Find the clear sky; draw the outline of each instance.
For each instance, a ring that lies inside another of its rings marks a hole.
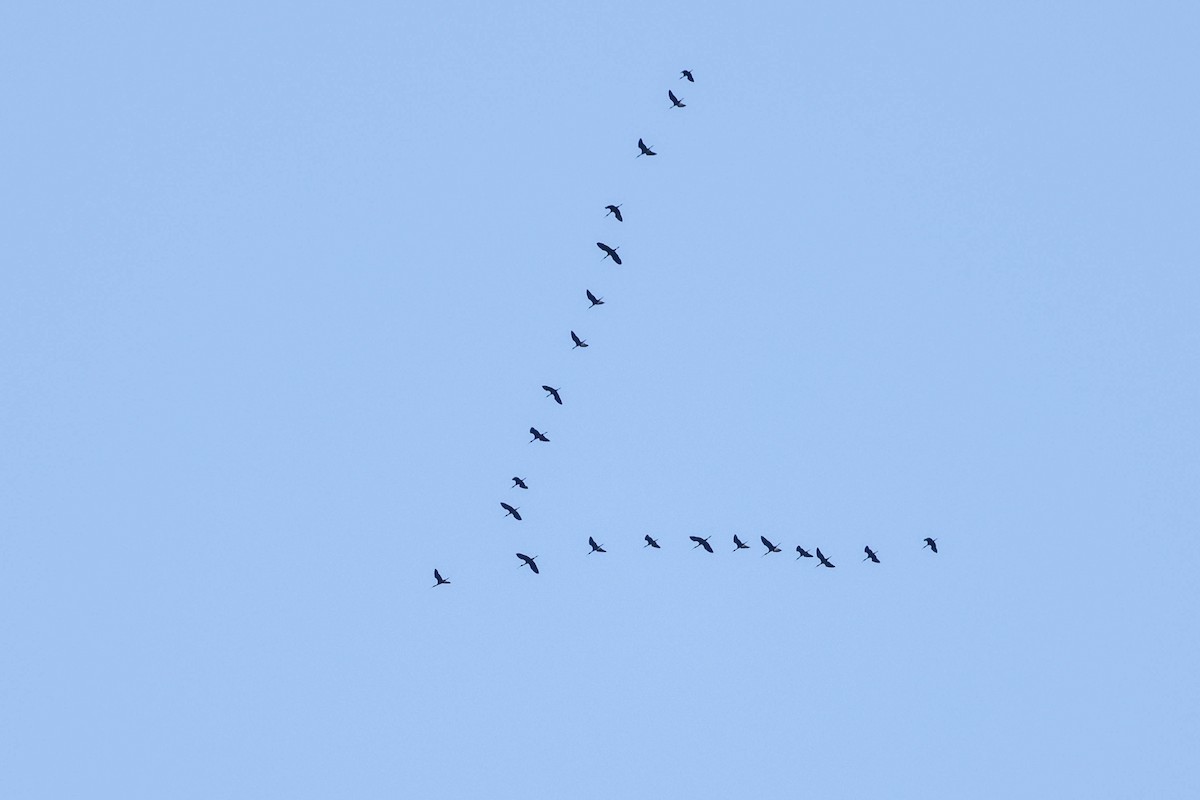
[[[0,8],[0,370],[0,796],[8,798],[726,798],[1199,797],[1200,549],[1199,13],[1193,3],[71,3],[15,1]],[[793,558],[796,544],[830,554],[835,571]],[[539,555],[540,576],[518,567],[515,551]],[[621,247],[622,267],[602,259],[597,240]],[[690,549],[689,534],[712,536],[716,554]],[[521,506],[522,522],[504,518],[499,501]],[[543,382],[562,388],[563,406],[544,398]],[[786,553],[760,557],[764,533]],[[640,136],[660,155],[635,159]],[[587,556],[589,534],[610,552]],[[453,583],[432,590],[435,566]],[[570,350],[572,328],[592,346]],[[529,444],[531,424],[553,441]],[[753,548],[732,554],[734,532]],[[868,543],[883,563],[861,563]]]

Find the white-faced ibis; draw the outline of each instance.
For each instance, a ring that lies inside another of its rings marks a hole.
[[[590,555],[593,552],[605,553],[606,551],[602,545],[598,544],[593,537],[589,536],[588,542],[591,548],[588,554]]]
[[[643,139],[639,138],[638,142],[638,146],[641,151],[637,157],[640,157],[644,155],[649,156],[653,156],[658,155],[651,148],[645,145]]]
[[[764,536],[760,536],[760,540],[767,549],[763,556],[774,552],[775,553],[781,552],[780,548],[772,543]]]
[[[924,538],[925,543],[922,548],[929,547],[935,555],[938,551],[936,541],[936,539],[929,537]]]
[[[821,551],[819,547],[816,550],[816,555],[820,562],[817,567],[823,566],[829,568],[835,568],[835,565],[824,556]]]
[[[652,547],[656,549],[660,549],[658,542],[649,535],[645,535],[645,539],[646,543],[643,547]]]
[[[693,549],[699,547],[703,547],[707,552],[712,553],[714,552],[708,541],[709,537],[702,538],[694,535],[688,538],[696,543]]]
[[[622,265],[622,260],[616,251],[620,248],[613,248],[602,242],[597,242],[597,247],[605,252],[605,256],[601,259],[610,258],[618,265]]]
[[[735,533],[733,536],[733,541],[735,545],[735,550],[732,552],[735,552],[740,549],[748,549],[748,545],[746,545]]]
[[[668,94],[672,104],[671,108],[676,108],[674,107],[683,108],[687,106],[678,98],[674,95],[673,91],[669,90]]]
[[[876,564],[881,563],[880,562],[875,552],[868,546],[864,547],[865,556],[864,561],[869,560]]]
[[[589,346],[586,341],[577,336],[577,334],[573,331],[570,332],[571,337],[574,342],[574,345],[572,349],[579,348],[586,348]]]
[[[550,442],[546,435],[535,428],[531,427],[528,431],[535,437],[530,440],[530,444],[535,441]]]
[[[562,405],[562,401],[559,392],[561,387],[557,389],[543,384],[542,388],[548,392],[547,397],[553,397],[556,402],[560,405]]]
[[[499,503],[506,511],[506,517],[511,515],[518,521],[522,520],[521,516],[518,512],[519,507],[514,507],[504,502]]]
[[[585,290],[587,297],[590,302],[589,309],[595,306],[604,304],[604,298],[599,298],[595,295],[589,290]]]
[[[797,560],[804,558],[812,558],[813,554],[805,549],[798,545],[795,549],[800,554],[797,556]]]
[[[623,217],[620,211],[620,205],[610,205],[612,204],[606,206],[607,212],[605,216],[614,215],[618,222],[623,222]]]
[[[681,71],[681,75],[680,80],[685,78],[690,82],[695,82],[691,71],[686,69]]]
[[[445,584],[449,585],[451,582],[443,578],[438,570],[435,567],[434,575],[436,582],[432,588],[435,588],[440,585]]]
[[[518,567],[525,566],[529,566],[532,571],[536,574],[540,572],[537,564],[536,566],[535,559],[539,556],[530,557],[521,553],[516,553],[516,556],[524,562]]]
[[[512,488],[517,488],[528,489],[525,479],[515,476],[511,479],[515,482]]]

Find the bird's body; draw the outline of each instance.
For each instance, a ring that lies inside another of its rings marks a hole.
[[[610,205],[612,204],[606,206],[607,212],[605,216],[614,215],[618,222],[623,222],[623,217],[620,211],[620,205]]]
[[[686,69],[681,71],[681,75],[680,80],[685,78],[690,82],[694,82],[694,78],[691,71]]]
[[[641,151],[637,157],[646,156],[653,156],[658,155],[650,147],[645,145],[643,139],[639,138],[638,143],[639,150]]]
[[[516,476],[515,475],[512,479],[514,482],[513,488],[529,489],[524,479]]]
[[[763,555],[764,556],[768,554],[781,552],[781,548],[772,543],[764,536],[760,536],[760,540],[767,550]]]
[[[513,516],[517,521],[521,521],[522,517],[518,512],[519,507],[514,507],[504,502],[499,503],[506,511],[506,516]]]
[[[590,555],[593,552],[605,553],[606,551],[602,545],[598,544],[593,537],[589,536],[588,542],[591,548],[588,554]]]
[[[548,442],[550,441],[545,434],[539,431],[535,427],[531,427],[529,431],[533,436],[534,438],[530,440],[530,443],[537,441]]]
[[[687,106],[678,98],[674,95],[673,91],[669,90],[668,94],[672,104],[671,108],[676,108],[674,107],[683,108]]]
[[[869,546],[865,546],[864,551],[866,554],[866,558],[863,559],[864,561],[869,560],[876,564],[880,563],[880,562],[876,554]]]
[[[651,547],[656,549],[660,549],[660,546],[655,539],[648,535],[645,535],[644,540],[645,538],[646,543],[643,547]]]
[[[797,561],[801,558],[812,558],[813,554],[805,549],[798,545],[796,548],[796,552],[798,552]]]
[[[925,543],[922,548],[929,547],[935,555],[938,551],[936,541],[937,540],[930,537],[927,537],[924,539]]]
[[[524,562],[519,566],[529,566],[532,572],[536,574],[540,572],[540,571],[534,560],[539,556],[530,557],[521,553],[516,553],[516,556]]]
[[[835,568],[835,565],[824,556],[819,547],[816,550],[816,555],[820,562],[817,566],[819,567],[822,566],[829,568]]]
[[[452,583],[441,576],[439,571],[435,568],[434,572],[434,576],[436,581],[435,585],[430,588],[435,588],[440,585],[444,584],[448,585]]]
[[[592,307],[604,304],[604,298],[599,298],[595,295],[589,290],[585,290],[587,297],[590,302],[589,310]]]
[[[735,534],[733,537],[733,541],[735,545],[735,550],[732,552],[735,552],[740,549],[748,549],[748,545],[747,545]]]
[[[694,535],[688,538],[696,543],[693,549],[699,547],[703,547],[707,552],[712,553],[714,552],[708,541],[709,537],[702,538]]]
[[[562,405],[562,401],[559,392],[561,387],[557,389],[543,384],[542,388],[548,392],[547,397],[553,397],[556,402],[560,405]]]
[[[606,255],[601,259],[610,258],[618,265],[622,265],[622,259],[616,252],[619,248],[613,248],[602,242],[597,242],[597,247],[604,251]]]
[[[573,331],[570,332],[571,337],[574,342],[574,345],[572,349],[579,348],[586,348],[589,346],[586,341],[577,336],[577,334]]]

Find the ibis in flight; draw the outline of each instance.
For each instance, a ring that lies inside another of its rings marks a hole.
[[[714,552],[708,541],[709,537],[702,538],[694,535],[688,538],[697,543],[693,549],[697,547],[703,547],[707,552],[712,553]]]
[[[539,431],[535,427],[531,427],[529,431],[533,436],[534,438],[530,440],[530,443],[537,441],[548,442],[550,441],[545,434]]]
[[[686,78],[690,82],[694,83],[694,79],[691,71],[686,69],[681,71],[681,75],[680,79]]]
[[[562,405],[562,401],[559,392],[561,387],[558,389],[545,385],[541,387],[548,392],[547,397],[553,397],[556,402],[560,405]]]
[[[618,222],[623,222],[623,217],[620,211],[620,205],[610,205],[612,204],[606,206],[607,212],[605,216],[614,215]]]
[[[683,109],[687,105],[674,95],[673,91],[669,90],[668,94],[672,104],[671,108],[678,107]]]
[[[535,562],[535,559],[539,556],[530,557],[521,553],[516,553],[516,556],[524,562],[518,566],[529,566],[532,571],[536,574],[541,572]]]
[[[522,518],[518,511],[519,507],[514,507],[502,501],[500,504],[506,511],[506,516],[512,515],[517,521],[521,521]]]
[[[577,336],[577,334],[573,331],[570,332],[571,337],[574,342],[574,345],[572,349],[579,348],[586,348],[589,346],[586,341]]]
[[[445,584],[449,585],[451,582],[443,578],[438,570],[435,567],[434,575],[436,582],[432,588],[435,588],[440,585]]]
[[[589,309],[595,306],[604,304],[604,299],[596,297],[590,290],[586,290],[586,295],[590,302]]]
[[[781,552],[782,549],[772,543],[764,536],[760,536],[760,540],[767,550],[763,555],[764,556],[770,553],[774,553]]]
[[[820,562],[817,566],[819,567],[822,566],[829,568],[835,568],[836,565],[832,564],[822,553],[819,547],[816,550],[816,555]]]
[[[649,535],[645,535],[645,539],[646,543],[643,547],[652,547],[656,549],[660,549],[658,542]]]
[[[938,552],[936,543],[936,539],[927,536],[924,540],[925,543],[922,548],[929,547],[935,555]]]
[[[797,561],[801,558],[812,558],[813,554],[805,549],[798,545],[796,548],[796,552],[798,552]]]
[[[529,489],[524,479],[516,476],[511,479],[515,482],[512,488],[516,488]]]
[[[588,541],[591,548],[588,554],[590,555],[593,552],[605,553],[607,552],[602,545],[596,543],[595,539],[592,537],[590,535]]]
[[[643,139],[639,138],[638,142],[638,146],[641,151],[637,157],[640,157],[644,155],[649,156],[653,156],[657,155],[651,148],[645,145]]]
[[[732,552],[735,552],[740,549],[748,549],[748,545],[746,545],[736,534],[732,536],[735,546],[735,550]]]
[[[869,546],[865,546],[863,551],[867,554],[863,561],[869,560],[876,564],[880,563],[879,559],[878,559],[876,554]]]
[[[622,260],[616,251],[620,248],[613,248],[602,242],[597,242],[597,247],[605,252],[605,256],[601,259],[610,258],[618,265],[622,265]]]

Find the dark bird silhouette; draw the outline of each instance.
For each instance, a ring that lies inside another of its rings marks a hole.
[[[637,157],[641,157],[643,155],[649,156],[653,156],[658,155],[651,148],[645,145],[643,139],[639,138],[638,146],[641,151]]]
[[[516,476],[511,479],[514,481],[514,486],[511,488],[516,488],[529,489],[524,479]]]
[[[620,211],[620,205],[610,205],[605,206],[608,211],[605,216],[614,215],[618,222],[623,222],[623,217]]]
[[[449,585],[451,582],[443,578],[438,570],[435,567],[434,575],[436,582],[432,588],[435,588],[440,585],[445,584]]]
[[[589,346],[586,341],[587,340],[580,339],[574,331],[569,332],[574,343],[573,349],[578,348],[586,348]]]
[[[544,384],[542,388],[548,392],[547,397],[551,397],[552,396],[559,405],[562,405],[562,401],[559,393],[560,389],[553,388]]]
[[[673,91],[669,90],[668,94],[672,104],[671,108],[677,107],[682,108],[686,107],[685,103],[681,102],[681,100],[674,95]]]
[[[798,552],[797,560],[804,558],[812,558],[814,554],[804,549],[798,545],[796,548],[796,552]]]
[[[925,540],[924,538],[925,543],[922,548],[929,547],[935,555],[938,551],[936,541],[937,540],[926,536]]]
[[[660,546],[655,539],[648,535],[644,536],[646,543],[643,547],[652,547],[656,549],[660,549]]]
[[[596,242],[597,246],[604,251],[606,255],[602,259],[611,257],[617,265],[622,265],[622,260],[616,251],[620,248],[613,248],[602,242]]]
[[[695,82],[691,71],[686,69],[681,71],[681,75],[680,79],[686,78],[690,82]]]
[[[762,556],[775,552],[781,552],[781,549],[772,543],[764,536],[760,536],[760,540],[767,550]]]
[[[820,562],[817,566],[819,567],[822,566],[829,568],[835,568],[836,565],[832,564],[822,553],[819,547],[816,550],[816,555]]]
[[[875,563],[880,563],[875,552],[868,546],[863,547],[867,557],[862,560],[870,560]]]
[[[514,507],[504,502],[499,503],[506,511],[506,516],[512,515],[517,521],[521,521],[522,517],[518,512],[519,507]]]
[[[746,545],[736,534],[732,537],[735,545],[735,550],[732,552],[735,552],[740,549],[748,549],[748,545]]]
[[[593,537],[589,536],[588,542],[591,548],[588,554],[590,555],[592,552],[596,552],[603,553],[607,552],[602,545],[597,544]]]
[[[533,436],[534,438],[530,440],[530,443],[537,441],[548,442],[550,441],[545,434],[539,431],[536,428],[532,427],[528,430]]]
[[[586,290],[586,294],[591,304],[588,309],[595,306],[604,304],[604,299],[596,297],[590,290]]]
[[[709,537],[702,538],[694,535],[689,537],[692,541],[697,542],[693,549],[697,547],[702,547],[710,553],[714,552],[711,546],[708,542]]]
[[[536,574],[540,572],[537,564],[536,566],[535,559],[539,556],[530,557],[521,553],[516,553],[516,556],[524,562],[518,567],[525,566],[529,566],[532,571]]]

